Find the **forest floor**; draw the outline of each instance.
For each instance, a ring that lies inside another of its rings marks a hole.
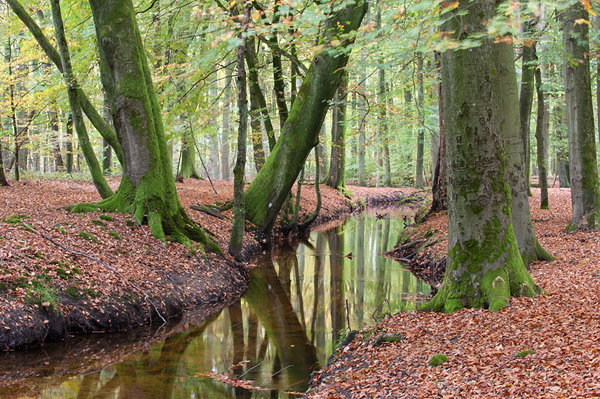
[[[123,331],[148,323],[162,324],[161,318],[171,319],[193,309],[197,320],[212,314],[239,298],[247,290],[247,265],[236,264],[228,255],[205,254],[201,247],[191,248],[175,243],[164,244],[153,238],[147,226],[134,224],[131,215],[100,213],[74,214],[64,210],[63,206],[100,199],[93,185],[87,182],[44,180],[11,182],[11,187],[0,187],[0,351],[35,345],[45,341],[61,339],[74,332],[94,332]],[[232,211],[225,211],[222,219],[188,208],[193,205],[227,201],[233,197],[233,183],[215,182],[214,192],[208,181],[187,180],[177,184],[180,200],[190,216],[211,232],[225,254],[232,226]],[[386,202],[404,198],[416,190],[350,188],[354,194],[352,202],[335,190],[321,186],[322,208],[316,224],[342,217],[361,204],[377,201]],[[314,187],[303,187],[300,215],[310,214],[317,206]],[[261,250],[248,229],[243,244],[252,251]],[[115,180],[110,183],[115,190],[119,182]]]
[[[533,189],[534,195],[530,202],[534,226],[541,245],[557,259],[551,262],[539,262],[531,265],[530,272],[537,284],[545,290],[538,298],[513,298],[507,307],[494,313],[481,309],[465,309],[449,315],[414,311],[388,316],[372,327],[361,331],[350,344],[340,349],[334,363],[314,375],[308,398],[488,398],[507,397],[530,398],[600,398],[600,231],[569,232],[565,230],[571,214],[569,189],[550,189],[550,210],[540,210],[540,189]],[[435,243],[424,250],[432,259],[445,257],[447,245],[447,213],[440,213],[412,230],[413,240],[428,237],[426,242]],[[437,354],[447,355],[447,361],[435,367],[429,366],[429,360]],[[381,334],[401,334],[390,342],[374,343]]]

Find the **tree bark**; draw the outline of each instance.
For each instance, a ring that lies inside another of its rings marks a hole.
[[[100,55],[100,66],[102,81],[111,105],[113,119],[124,154],[123,176],[117,192],[109,198],[96,204],[80,204],[74,207],[74,211],[96,210],[115,211],[134,214],[135,220],[139,223],[146,220],[154,236],[162,241],[170,234],[170,239],[190,245],[190,239],[204,243],[208,250],[220,252],[216,243],[206,236],[202,228],[191,220],[180,203],[176,189],[159,105],[135,16],[132,0],[90,0]]]
[[[230,137],[231,90],[232,72],[231,68],[226,68],[226,76],[224,92],[224,100],[222,121],[221,128],[221,178],[225,181],[229,181],[230,177],[229,155],[230,149],[229,141]]]
[[[74,152],[73,143],[73,122],[72,115],[73,114],[69,113],[65,124],[66,142],[66,170],[70,175],[73,171],[73,156]]]
[[[184,179],[194,178],[195,179],[200,179],[200,176],[197,171],[195,166],[196,160],[196,150],[194,138],[190,129],[185,129],[182,140],[181,157],[181,161],[179,170],[177,176]],[[187,115],[188,119],[192,116],[191,115]]]
[[[367,1],[357,0],[349,3],[329,16],[325,22],[323,47],[314,57],[293,105],[280,137],[262,169],[245,192],[245,206],[247,218],[256,224],[260,232],[270,232],[281,208],[311,149],[318,144],[318,134],[327,110],[327,102],[331,100],[340,83],[349,55],[347,47],[354,39],[351,33],[357,30],[366,11]]]
[[[588,14],[580,3],[574,3],[564,12],[563,23],[564,69],[568,135],[572,209],[572,216],[568,229],[575,230],[581,227],[599,228],[600,196],[596,155],[596,148],[589,59],[589,33],[588,24],[580,21],[588,22]]]
[[[512,225],[510,189],[504,177],[505,160],[502,128],[507,121],[504,112],[504,90],[497,70],[501,66],[500,45],[485,36],[479,47],[445,52],[442,57],[442,78],[446,140],[448,184],[448,265],[441,289],[424,308],[428,310],[451,312],[466,307],[488,307],[492,312],[506,306],[508,298],[519,295],[535,296],[539,290],[529,275],[520,255]],[[487,30],[486,22],[493,17],[497,4],[495,0],[463,1],[446,16],[442,31],[453,32],[456,41]],[[459,19],[455,13],[464,13]]]

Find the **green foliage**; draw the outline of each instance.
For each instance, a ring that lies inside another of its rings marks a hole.
[[[20,214],[16,214],[11,216],[7,217],[0,218],[0,221],[11,224],[21,224],[22,220],[30,217],[28,215]]]
[[[110,232],[107,234],[117,240],[120,240],[121,239],[118,233],[114,232]]]
[[[114,218],[112,216],[104,214],[103,214],[99,216],[99,219],[106,221],[112,221]]]
[[[529,350],[524,350],[519,352],[514,355],[515,357],[519,357],[522,358],[527,356],[531,354],[535,354],[536,352],[535,350],[531,350],[527,349]]]

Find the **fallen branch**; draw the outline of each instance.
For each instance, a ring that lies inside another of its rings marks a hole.
[[[21,220],[21,224],[32,232],[47,240],[65,251],[73,255],[83,256],[96,262],[100,264],[120,277],[125,281],[129,283],[133,288],[137,290],[144,295],[144,300],[147,300],[154,308],[157,314],[165,325],[167,323],[166,319],[162,316],[154,302],[150,298],[148,294],[141,288],[132,282],[125,278],[125,276],[117,270],[96,257],[87,254],[79,251],[72,250],[57,242],[51,238],[36,230],[32,226]]]
[[[192,205],[188,208],[199,211],[218,218],[221,219],[228,219],[227,217],[222,214],[218,208],[209,206],[210,205]]]

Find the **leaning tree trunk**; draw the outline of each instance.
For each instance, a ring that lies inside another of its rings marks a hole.
[[[511,190],[512,201],[511,205],[512,223],[519,250],[525,265],[537,260],[549,260],[553,259],[541,246],[536,238],[531,219],[528,194],[529,184],[523,167],[524,153],[523,140],[519,126],[519,109],[513,47],[507,44],[499,44],[498,72],[500,94],[499,99],[502,103],[501,114],[503,118],[502,135],[503,133],[506,158],[506,178]]]
[[[166,235],[170,235],[173,240],[188,244],[190,239],[204,243],[212,250],[219,251],[218,246],[206,236],[204,231],[188,217],[178,198],[159,105],[135,16],[135,11],[131,0],[90,0],[98,43],[102,82],[110,102],[113,119],[124,155],[123,176],[117,192],[111,197],[98,203],[77,205],[73,210],[81,211],[98,209],[131,213],[139,223],[146,219],[154,236],[164,241]]]
[[[588,12],[584,10],[583,5],[577,2],[566,10],[563,17],[563,30],[565,91],[567,115],[572,208],[572,217],[568,228],[573,230],[583,227],[599,228],[600,197],[596,153],[595,135],[589,59],[589,43]]]
[[[504,113],[502,80],[497,72],[500,65],[500,45],[485,37],[479,47],[464,50],[448,51],[443,54],[442,65],[443,96],[446,139],[448,186],[448,264],[441,288],[429,303],[425,305],[425,309],[450,312],[466,307],[488,307],[492,312],[506,306],[508,298],[519,295],[534,296],[539,290],[529,275],[520,255],[512,225],[510,189],[504,177],[505,160],[502,129],[507,121]],[[474,33],[487,32],[485,23],[495,14],[496,0],[475,1],[463,1],[451,14],[468,12],[459,18],[448,18],[441,30],[449,32],[459,32],[461,38]]]
[[[313,58],[311,66],[305,77],[291,110],[280,137],[262,169],[245,192],[245,206],[247,219],[255,223],[261,232],[270,232],[285,200],[307,157],[314,146],[318,144],[318,135],[327,111],[327,104],[332,98],[341,80],[349,56],[348,45],[354,41],[353,32],[358,29],[367,8],[367,1],[355,0],[330,15],[325,23],[324,36],[321,42],[323,47]]]
[[[73,72],[63,24],[59,0],[52,0],[51,3],[56,38],[61,58],[62,69],[67,91],[69,103],[73,119],[74,126],[78,137],[79,143],[87,163],[93,182],[101,197],[105,199],[113,195],[113,191],[108,185],[103,175],[101,166],[94,152],[93,147],[89,139],[78,97],[78,92]]]

